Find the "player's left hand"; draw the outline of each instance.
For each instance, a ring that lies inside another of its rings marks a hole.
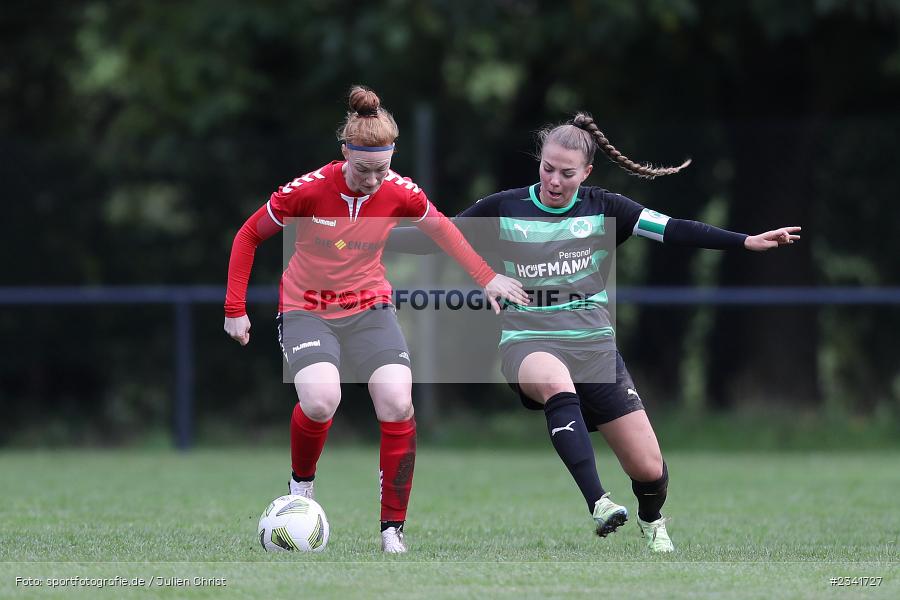
[[[790,227],[784,227],[752,236],[748,236],[745,240],[744,245],[746,249],[754,251],[763,251],[780,246],[792,244],[796,241],[800,239],[800,235],[794,235],[802,229],[798,226],[792,226]]]
[[[492,280],[485,287],[485,294],[496,314],[500,314],[500,306],[496,299],[499,297],[511,302],[521,305],[527,305],[529,301],[528,295],[524,290],[521,282],[517,280],[501,274],[496,274]]]

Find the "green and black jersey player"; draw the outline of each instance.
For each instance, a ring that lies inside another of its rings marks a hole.
[[[606,284],[612,250],[634,234],[670,244],[716,249],[744,248],[759,251],[795,242],[800,227],[788,227],[753,236],[729,232],[703,223],[669,218],[614,192],[582,185],[590,173],[595,150],[599,147],[621,167],[646,178],[674,173],[687,166],[656,168],[634,163],[615,150],[588,115],[580,113],[571,122],[540,132],[540,183],[487,196],[460,214],[455,222],[477,250],[509,276],[521,280],[533,299],[529,306],[508,306],[503,313],[500,345],[503,373],[526,407],[544,410],[549,438],[583,494],[600,536],[608,535],[627,520],[627,509],[613,502],[599,481],[588,431],[599,430],[632,480],[632,488],[638,500],[638,522],[651,550],[665,552],[674,550],[660,510],[666,498],[668,471],[638,392],[615,345],[615,333],[607,307]],[[394,229],[386,249],[410,253],[438,252],[437,246],[413,229]]]

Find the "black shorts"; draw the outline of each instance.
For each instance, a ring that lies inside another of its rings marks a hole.
[[[517,382],[519,368],[526,357],[535,352],[545,352],[556,356],[569,369],[575,389],[581,401],[581,409],[588,430],[595,430],[600,426],[627,414],[644,408],[633,381],[618,350],[614,346],[594,347],[567,347],[545,340],[514,343],[502,348],[502,371],[510,386],[518,395],[524,407],[531,410],[543,410],[543,405],[524,394]]]
[[[399,364],[411,366],[409,350],[396,317],[396,309],[390,305],[379,305],[351,316],[334,319],[324,319],[305,311],[292,311],[277,315],[278,340],[286,363],[285,381],[293,382],[295,376],[303,368],[321,362],[330,362],[343,371],[343,376],[356,383],[367,383],[374,371],[387,364]]]

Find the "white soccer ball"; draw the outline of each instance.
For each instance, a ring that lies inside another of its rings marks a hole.
[[[329,524],[323,508],[315,501],[299,495],[285,495],[273,500],[262,514],[258,526],[258,539],[263,548],[269,552],[292,551],[321,551],[325,549],[329,536]]]

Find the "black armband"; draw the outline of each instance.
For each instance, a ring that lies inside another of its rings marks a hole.
[[[672,218],[666,223],[663,238],[664,243],[673,245],[723,250],[728,249],[739,249],[744,248],[744,244],[747,234],[738,233],[718,228],[708,224],[696,221],[677,219]]]

